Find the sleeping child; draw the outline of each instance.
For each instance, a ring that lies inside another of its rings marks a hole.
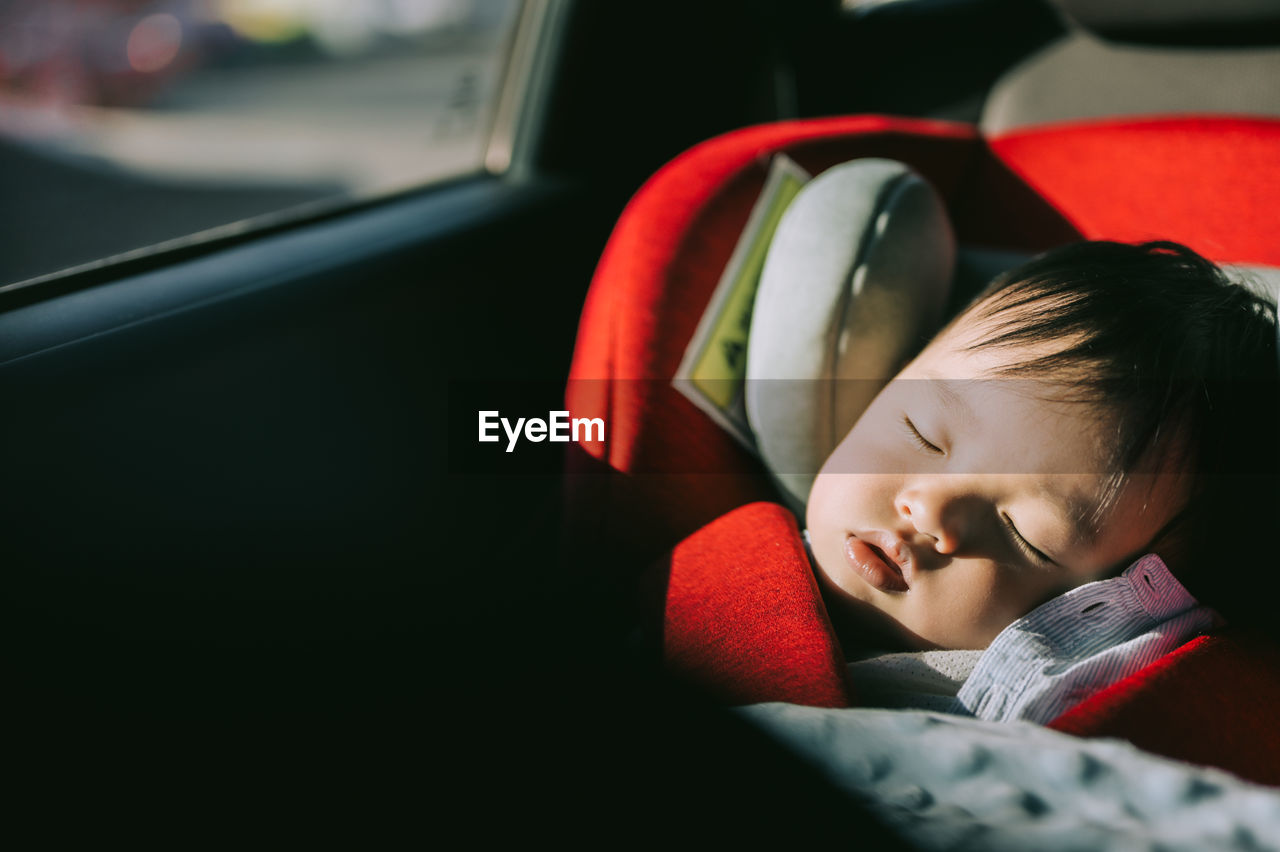
[[[1225,620],[1249,620],[1266,611],[1257,586],[1274,558],[1270,527],[1277,520],[1277,430],[1280,402],[1274,305],[1226,278],[1216,266],[1180,244],[1084,242],[1053,251],[997,278],[883,389],[821,468],[807,503],[805,542],[842,649],[878,649],[849,667],[861,704],[946,710],[991,719],[1050,720],[1096,690],[1118,680]]]

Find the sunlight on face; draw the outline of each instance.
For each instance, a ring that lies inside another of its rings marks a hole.
[[[818,572],[827,590],[856,616],[880,627],[882,640],[915,648],[985,648],[1004,627],[1045,601],[1073,587],[1118,571],[1140,554],[1185,500],[1183,480],[1174,472],[1130,475],[1109,505],[1101,505],[1111,469],[1113,418],[1086,405],[1061,399],[1066,386],[1039,379],[996,379],[998,369],[1044,352],[1038,349],[964,351],[982,336],[974,321],[962,317],[888,384],[825,463],[809,495],[807,523]]]

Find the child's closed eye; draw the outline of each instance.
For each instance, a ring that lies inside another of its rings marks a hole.
[[[1024,538],[1012,520],[1007,514],[1001,513],[1001,519],[1008,530],[1015,545],[1024,555],[1041,565],[1048,567],[1058,564]]]
[[[945,455],[945,451],[940,447],[927,439],[920,431],[908,415],[904,414],[902,420],[908,434],[916,445],[926,452],[937,455]]]

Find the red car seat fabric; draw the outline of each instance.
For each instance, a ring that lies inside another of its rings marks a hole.
[[[1280,143],[1280,118],[1180,117],[1065,123],[1013,132],[992,140],[991,148],[1001,162],[1063,215],[1084,238],[1129,241],[1169,239],[1183,243],[1217,262],[1280,266]]]

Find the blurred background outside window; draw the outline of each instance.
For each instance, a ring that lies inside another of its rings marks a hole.
[[[521,5],[517,0],[0,0],[0,287],[217,228],[249,227],[341,203],[395,192],[480,170]]]

